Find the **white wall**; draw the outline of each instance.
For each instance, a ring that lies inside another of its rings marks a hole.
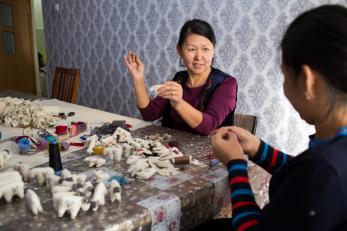
[[[34,6],[34,13],[35,25],[35,29],[38,30],[42,30],[44,27],[43,22],[42,5],[42,0],[33,0]]]

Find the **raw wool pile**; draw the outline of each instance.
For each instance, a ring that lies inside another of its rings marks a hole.
[[[161,175],[168,176],[176,175],[179,173],[175,167],[172,164],[170,160],[174,158],[184,156],[176,147],[168,147],[164,145],[158,140],[153,140],[137,138],[133,138],[129,132],[119,127],[112,135],[103,138],[99,140],[97,136],[95,135],[89,138],[90,143],[87,152],[92,154],[95,147],[103,146],[103,154],[112,160],[119,162],[125,158],[127,159],[126,162],[129,165],[128,172],[132,177],[136,177],[142,179],[148,179],[157,173]],[[85,162],[90,161],[86,159]]]
[[[15,98],[7,97],[5,98],[0,98],[0,121],[6,126],[16,128],[24,128],[29,127],[33,128],[44,129],[53,126],[57,123],[58,119],[54,117],[47,112],[43,111],[42,107],[38,101],[33,101]]]

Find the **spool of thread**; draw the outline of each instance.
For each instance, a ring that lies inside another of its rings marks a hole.
[[[87,128],[87,124],[84,122],[77,122],[77,132],[79,133],[84,132]]]
[[[26,137],[21,138],[19,141],[18,139],[19,150],[21,154],[27,154],[31,147],[30,142]]]
[[[66,142],[60,142],[60,150],[63,151],[67,151],[70,147],[70,143]]]
[[[93,153],[98,155],[102,155],[104,150],[104,147],[102,145],[98,145],[93,148]]]
[[[50,135],[45,138],[49,143],[54,142],[58,141],[57,140],[56,137]]]
[[[70,128],[70,132],[71,136],[76,136],[78,133],[77,128],[77,124],[73,123],[72,123]]]
[[[186,156],[176,157],[171,159],[171,162],[174,164],[190,164],[190,163],[192,160],[192,156],[190,155],[184,155]]]
[[[62,170],[61,155],[60,157],[59,143],[55,141],[56,142],[53,142],[49,143],[49,167],[51,167],[53,168],[55,172],[59,172]]]
[[[84,143],[82,142],[70,142],[70,146],[84,147]]]
[[[43,150],[47,149],[47,148],[49,144],[50,143],[46,140],[42,139],[43,140],[39,140],[38,143],[37,147],[39,150]]]
[[[57,125],[55,128],[55,133],[58,135],[63,135],[68,133],[68,127],[65,125]]]

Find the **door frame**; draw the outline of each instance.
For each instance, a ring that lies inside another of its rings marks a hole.
[[[42,90],[41,86],[40,75],[38,59],[37,39],[36,32],[35,15],[34,4],[34,0],[29,0],[30,2],[31,19],[32,23],[32,33],[33,51],[33,56],[35,68],[35,72],[36,88],[36,92],[38,96],[42,96]]]
[[[15,57],[9,57],[4,54],[1,55],[1,64],[7,65],[7,61],[10,69],[5,69],[3,70],[7,77],[1,86],[1,88],[19,90],[33,94],[37,94],[37,88],[38,90],[36,69],[37,55],[35,56],[33,34],[33,21],[32,0],[1,0],[2,3],[11,5],[15,7],[12,13],[12,19],[18,21],[12,26],[15,31],[15,45],[16,43]],[[25,84],[25,81],[30,81],[30,83]],[[2,44],[2,38],[0,41]],[[11,74],[15,74],[12,77]],[[4,30],[6,31],[6,26]]]

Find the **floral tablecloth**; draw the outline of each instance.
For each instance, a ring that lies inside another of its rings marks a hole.
[[[227,173],[224,167],[220,164],[213,167],[208,166],[211,150],[209,138],[162,127],[154,126],[148,126],[132,131],[133,136],[142,138],[146,135],[156,135],[171,134],[170,140],[178,142],[180,151],[191,155],[206,165],[202,166],[188,165],[179,166],[180,174],[170,177],[156,176],[147,181],[139,180],[130,180],[127,185],[122,186],[122,199],[120,203],[108,203],[97,211],[80,212],[75,220],[70,220],[69,216],[58,218],[53,208],[51,196],[44,187],[33,183],[26,183],[26,186],[34,189],[40,197],[45,212],[34,217],[25,205],[25,201],[16,198],[11,204],[7,204],[4,200],[0,200],[0,230],[126,230],[187,230],[215,216],[222,208],[227,206],[229,202],[229,191],[227,185]],[[257,166],[250,164],[249,169],[251,182],[257,201],[262,207],[267,200],[267,184],[270,176]],[[64,156],[63,161],[63,167],[74,173],[78,173],[92,171],[85,164],[82,159],[88,155],[84,149]],[[124,160],[119,163],[109,162],[100,168],[113,175],[124,175],[127,167]]]

